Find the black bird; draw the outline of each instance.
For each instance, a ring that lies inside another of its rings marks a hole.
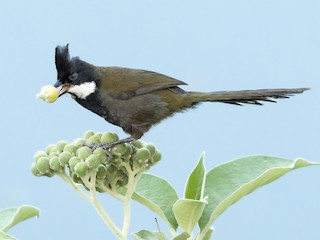
[[[205,92],[189,92],[185,91],[178,86],[182,85],[186,85],[186,83],[165,75],[156,72],[118,67],[98,67],[81,60],[77,57],[70,58],[68,45],[64,46],[57,46],[55,50],[55,62],[58,75],[55,87],[62,86],[58,96],[68,93],[71,94],[76,101],[84,107],[100,116],[109,122],[122,128],[130,137],[108,144],[98,146],[108,149],[120,143],[129,142],[140,138],[154,125],[177,112],[194,107],[201,102],[219,102],[238,105],[249,104],[262,105],[262,102],[276,102],[275,99],[289,98],[292,95],[302,93],[309,88],[279,89],[267,89],[235,91]]]

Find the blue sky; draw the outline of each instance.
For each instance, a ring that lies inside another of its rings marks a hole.
[[[126,136],[120,128],[111,125],[80,106],[69,97],[63,97],[53,104],[47,104],[36,99],[35,95],[43,85],[52,84],[56,81],[56,72],[54,64],[54,48],[58,45],[70,44],[71,55],[100,66],[121,66],[151,70],[163,73],[188,83],[185,90],[212,91],[286,87],[311,87],[311,91],[290,99],[258,106],[237,107],[224,104],[203,104],[197,108],[167,119],[144,136],[143,140],[153,142],[162,152],[163,160],[149,172],[169,180],[182,196],[184,183],[202,151],[206,152],[207,170],[221,163],[243,156],[255,154],[273,155],[289,158],[303,157],[311,161],[320,161],[319,157],[320,43],[320,2],[315,0],[225,1],[168,1],[128,1],[31,1],[2,1],[0,12],[0,57],[2,90],[0,96],[2,114],[0,128],[2,136],[1,183],[0,208],[31,204],[41,208],[41,217],[26,222],[9,232],[21,239],[114,239],[88,203],[83,200],[58,178],[36,178],[29,171],[34,152],[62,139],[69,141],[81,136],[88,129],[102,132],[115,131],[122,137]],[[293,171],[278,181],[262,188],[246,197],[226,211],[215,223],[215,239],[274,239],[319,239],[320,193],[320,179],[319,168],[311,167]],[[133,217],[130,231],[134,232],[144,228],[156,230],[153,213],[133,202]],[[121,221],[120,206],[107,196],[102,198],[119,224]],[[161,229],[166,230],[164,224],[160,221]]]

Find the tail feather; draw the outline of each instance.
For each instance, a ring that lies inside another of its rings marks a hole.
[[[276,99],[281,99],[288,98],[293,95],[302,93],[305,91],[309,90],[309,88],[297,88],[293,89],[265,89],[253,90],[231,91],[224,91],[207,93],[195,92],[190,92],[188,93],[194,97],[191,97],[195,100],[194,103],[207,101],[212,102],[221,102],[230,104],[239,105],[247,104],[264,105],[260,102],[276,102]]]

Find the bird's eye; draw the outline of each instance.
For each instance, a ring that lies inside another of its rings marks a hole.
[[[76,80],[78,76],[78,74],[76,73],[72,73],[74,74],[69,75],[69,79],[72,81]]]

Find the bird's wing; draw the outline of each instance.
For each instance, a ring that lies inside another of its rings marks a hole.
[[[111,96],[118,99],[129,99],[132,97],[152,92],[158,90],[170,88],[175,87],[179,85],[186,85],[186,83],[162,74],[154,72],[142,70],[125,68],[115,67],[102,67],[97,69],[97,76],[100,81],[101,87]]]

